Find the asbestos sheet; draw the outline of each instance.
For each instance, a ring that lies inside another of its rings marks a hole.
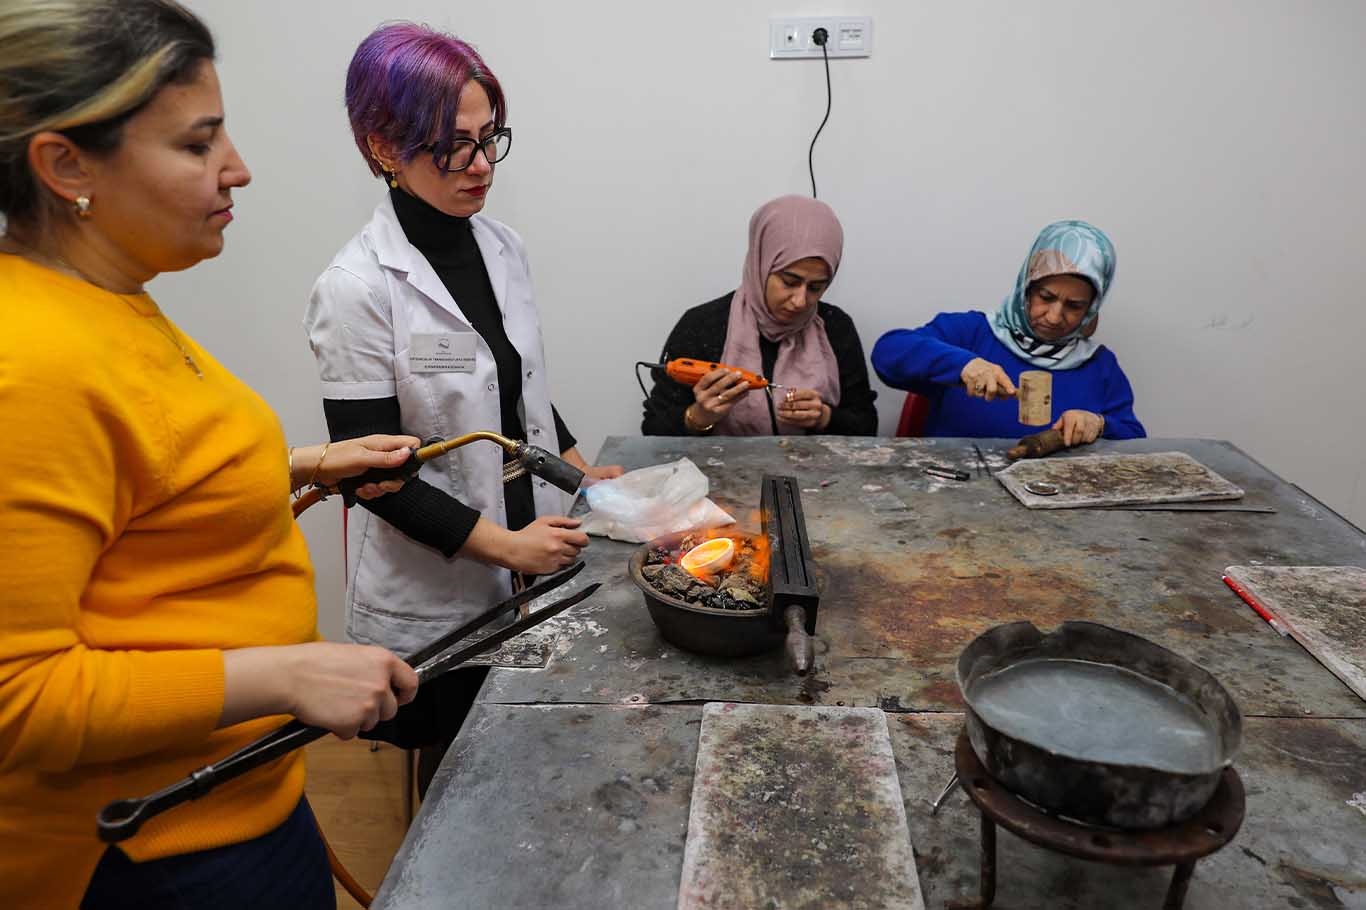
[[[885,715],[880,709],[709,703],[704,708],[678,904],[679,910],[923,910],[923,901]]]
[[[1229,566],[1224,573],[1275,617],[1298,642],[1362,699],[1366,700],[1366,569],[1350,566],[1240,566]]]
[[[1072,456],[1022,460],[995,474],[1007,490],[1026,507],[1033,509],[1063,509],[1238,500],[1244,496],[1243,490],[1185,453],[1163,452],[1137,454]],[[1048,484],[1058,489],[1054,495],[1040,495],[1026,488],[1031,484]]]

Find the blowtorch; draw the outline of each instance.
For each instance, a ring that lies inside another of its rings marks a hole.
[[[356,477],[346,479],[333,486],[316,485],[293,503],[293,513],[296,518],[310,507],[330,495],[339,493],[348,507],[356,503],[356,490],[365,485],[395,479],[410,480],[416,477],[424,463],[470,443],[481,440],[494,442],[513,458],[504,465],[502,479],[505,484],[528,473],[547,481],[565,492],[575,493],[585,477],[581,470],[544,449],[524,442],[512,440],[490,431],[478,431],[449,439],[432,438],[419,448],[410,449],[409,459],[399,467],[371,469]]]

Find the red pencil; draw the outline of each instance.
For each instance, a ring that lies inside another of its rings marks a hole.
[[[1283,637],[1289,637],[1289,631],[1267,610],[1260,604],[1241,586],[1227,575],[1222,575],[1222,579],[1225,584],[1246,603],[1274,629]]]

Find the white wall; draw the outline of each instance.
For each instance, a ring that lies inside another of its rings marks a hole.
[[[292,442],[319,441],[324,433],[314,367],[299,322],[311,281],[366,217],[381,193],[350,141],[342,101],[343,73],[356,43],[383,18],[415,18],[473,40],[505,85],[516,139],[487,209],[522,232],[531,253],[558,405],[590,456],[606,435],[638,432],[639,396],[630,364],[654,356],[681,309],[732,289],[738,277],[750,211],[775,194],[807,191],[806,148],[825,105],[821,63],[766,59],[769,15],[868,14],[875,18],[875,56],[833,64],[835,111],[817,149],[817,181],[847,229],[845,263],[828,297],[853,313],[867,348],[887,328],[919,324],[941,310],[992,309],[1007,291],[1038,227],[1059,217],[1085,217],[1112,234],[1120,263],[1099,336],[1117,352],[1138,393],[1138,412],[1152,435],[1226,437],[1359,523],[1366,523],[1361,357],[1366,225],[1366,4],[1358,2],[1083,2],[909,2],[905,0],[479,3],[202,0],[192,3],[218,35],[230,131],[256,175],[239,200],[226,253],[188,273],[160,278],[154,290],[168,311],[277,407]],[[340,509],[329,502],[306,519],[318,571],[324,633],[340,635]],[[901,395],[882,392],[883,432],[891,433]]]

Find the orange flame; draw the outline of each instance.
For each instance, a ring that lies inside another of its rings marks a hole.
[[[768,582],[771,558],[769,538],[765,535],[759,534],[751,538],[754,550],[753,556],[749,569],[751,577],[763,585]]]

